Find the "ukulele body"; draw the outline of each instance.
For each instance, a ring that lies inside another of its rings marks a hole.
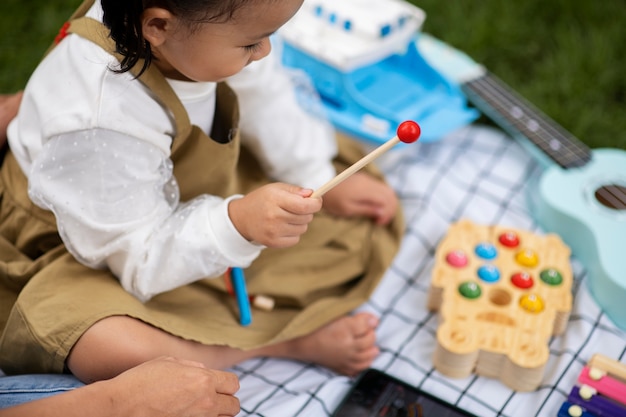
[[[571,248],[574,255],[584,264],[588,271],[588,282],[593,295],[611,319],[622,329],[626,329],[626,309],[624,305],[626,298],[626,211],[617,207],[609,207],[604,199],[599,198],[598,192],[611,187],[615,187],[623,192],[626,188],[626,152],[616,149],[597,149],[592,151],[592,158],[582,167],[565,169],[553,165],[544,171],[534,189],[535,194],[531,199],[534,216],[545,230],[560,235]]]

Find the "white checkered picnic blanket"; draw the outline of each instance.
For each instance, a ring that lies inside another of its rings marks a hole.
[[[497,224],[542,233],[527,207],[528,194],[533,192],[532,179],[541,172],[537,164],[515,141],[498,129],[479,125],[473,125],[454,132],[437,143],[419,143],[393,150],[377,161],[400,196],[405,212],[407,231],[400,251],[373,297],[361,308],[379,315],[378,343],[382,351],[373,366],[471,412],[483,417],[498,416],[507,417],[556,416],[582,368],[595,352],[626,362],[626,333],[618,328],[605,316],[588,291],[584,267],[574,259],[575,282],[573,287],[574,304],[565,334],[550,340],[550,356],[543,381],[536,391],[525,393],[514,392],[495,379],[473,376],[463,379],[451,379],[435,371],[431,358],[435,347],[438,315],[427,310],[426,303],[437,243],[445,236],[449,225],[463,218],[482,224]],[[260,359],[244,362],[233,369],[240,377],[241,416],[286,417],[329,417],[355,381],[318,366],[286,360]]]

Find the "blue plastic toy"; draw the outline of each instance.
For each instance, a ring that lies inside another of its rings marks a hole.
[[[401,0],[305,0],[301,10],[277,33],[282,45],[282,61],[288,67],[303,70],[309,77],[322,102],[326,115],[334,126],[350,135],[379,145],[394,136],[397,127],[403,120],[415,120],[422,128],[421,142],[436,141],[450,132],[475,120],[479,114],[477,110],[468,107],[466,98],[457,85],[448,81],[423,58],[418,49],[419,30],[425,18],[425,12],[409,3]]]

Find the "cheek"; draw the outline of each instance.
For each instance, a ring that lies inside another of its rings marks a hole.
[[[238,73],[242,70],[243,66],[229,66],[231,67],[223,66],[212,66],[210,67],[205,67],[205,69],[201,71],[196,70],[190,78],[194,79],[195,81],[208,82],[215,82],[222,81]]]
[[[191,80],[204,82],[209,81],[220,81],[238,73],[250,62],[250,54],[241,48],[225,48],[213,45],[209,42],[179,42],[171,45],[167,49],[167,56],[165,57],[174,68],[183,75]]]
[[[202,65],[202,71],[204,78],[211,78],[203,81],[219,81],[239,73],[248,63],[247,58],[241,58],[240,56],[233,59],[229,59],[224,56],[217,59],[204,59]]]
[[[199,49],[193,52],[189,51],[185,56],[180,57],[185,60],[185,71],[187,76],[197,81],[217,81],[222,80],[236,74],[241,71],[248,62],[247,55],[236,50],[232,51],[219,50]]]

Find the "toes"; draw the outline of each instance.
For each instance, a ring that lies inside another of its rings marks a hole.
[[[365,312],[361,312],[349,318],[351,319],[350,325],[351,329],[351,333],[356,337],[367,334],[373,330],[378,326],[379,321],[377,317],[370,313]]]
[[[353,376],[368,368],[379,354],[380,350],[376,345],[376,331],[379,321],[375,315],[367,312],[361,312],[351,316],[345,316],[322,328],[317,332],[298,340],[290,357],[314,362],[325,366],[345,375]]]
[[[380,353],[379,347],[373,346],[368,349],[361,352],[354,357],[355,363],[361,363],[361,364],[365,363],[368,367]]]
[[[364,351],[376,345],[377,338],[375,330],[370,330],[366,332],[355,337],[353,342],[354,344],[355,350],[360,351]]]
[[[354,355],[344,369],[344,373],[351,376],[356,374],[370,367],[373,362],[380,352],[377,347],[373,346],[367,350],[360,352],[356,355]]]

